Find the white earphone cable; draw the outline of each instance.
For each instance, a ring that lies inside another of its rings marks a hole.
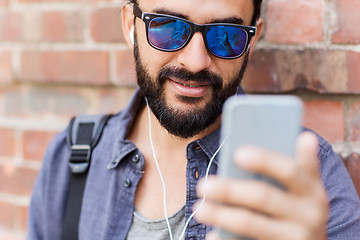
[[[185,226],[179,239],[180,240],[181,240],[183,236],[185,233],[187,227],[190,221],[203,204],[205,201],[206,196],[204,196],[201,202],[194,212],[192,213],[186,222]],[[208,176],[210,169],[211,166],[213,161],[223,145],[226,139],[225,138],[221,144],[214,154],[210,160],[208,165],[207,168],[205,176],[205,182],[207,182]]]
[[[164,180],[158,163],[154,146],[152,139],[152,133],[151,128],[152,130],[151,123],[151,118],[150,109],[147,98],[145,97],[148,112],[149,124],[149,134],[150,142],[153,154],[153,155],[157,168],[162,184],[163,188],[163,194],[164,212],[165,218],[169,232],[170,238],[170,240],[173,240],[172,232],[167,213],[166,202],[166,189]],[[190,221],[205,201],[205,196],[204,196],[200,204],[197,208],[190,216],[187,220],[185,224],[184,228],[180,236],[179,240],[181,240],[185,233],[187,227]],[[215,157],[218,153],[226,140],[225,138],[221,144],[214,154],[211,158],[207,167],[206,173],[205,176],[205,182],[207,181],[210,168]]]
[[[147,104],[149,123],[149,134],[150,142],[154,158],[157,168],[162,184],[163,188],[163,199],[164,213],[168,229],[169,230],[170,240],[173,240],[172,232],[171,229],[167,213],[166,200],[166,189],[164,180],[158,163],[155,151],[154,145],[152,139],[152,133],[151,128],[152,130],[151,123],[151,119],[150,110],[147,98],[145,98],[146,104]]]

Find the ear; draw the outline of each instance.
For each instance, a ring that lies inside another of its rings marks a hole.
[[[127,44],[130,48],[131,49],[133,49],[133,43],[132,41],[133,31],[135,31],[130,29],[134,29],[134,20],[133,9],[132,4],[126,4],[125,6],[124,4],[122,11],[121,10],[122,18],[122,29],[124,38]]]
[[[260,17],[257,21],[256,25],[257,29],[255,36],[251,39],[250,46],[250,56],[255,48],[256,43],[257,43],[261,36],[263,32],[263,30],[264,20],[261,18]]]

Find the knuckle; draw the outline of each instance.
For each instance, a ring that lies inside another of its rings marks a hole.
[[[233,192],[231,187],[224,187],[218,190],[220,191],[218,193],[222,201],[226,202],[230,202],[232,199]]]
[[[253,223],[255,222],[251,213],[245,211],[241,213],[243,214],[238,214],[236,217],[235,221],[232,221],[232,228],[234,229],[238,229],[235,231],[239,234],[242,234],[254,231],[254,225]]]
[[[263,207],[268,208],[266,207],[271,207],[273,201],[272,200],[273,195],[271,189],[270,190],[268,186],[265,186],[265,184],[259,183],[257,187],[258,188],[258,192],[257,190],[254,198],[253,201],[253,203],[254,207],[259,208],[259,207]]]

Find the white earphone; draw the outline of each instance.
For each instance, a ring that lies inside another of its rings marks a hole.
[[[130,32],[129,36],[132,43],[134,46],[134,26],[132,26]]]

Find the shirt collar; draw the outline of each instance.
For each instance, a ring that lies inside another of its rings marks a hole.
[[[127,140],[127,136],[129,135],[131,129],[135,122],[136,117],[144,101],[143,96],[139,88],[137,88],[127,107],[122,111],[118,114],[117,119],[115,119],[117,126],[117,132],[114,146],[112,152],[112,156],[108,165],[108,169],[112,169],[116,168],[122,159],[130,153],[138,149],[131,141]]]
[[[196,142],[201,148],[208,157],[210,159],[214,157],[214,158],[213,162],[216,164],[218,163],[219,155],[217,152],[219,147],[220,138],[220,134],[221,128],[216,130],[210,134],[200,139],[196,140]],[[215,154],[215,158],[214,156]]]

